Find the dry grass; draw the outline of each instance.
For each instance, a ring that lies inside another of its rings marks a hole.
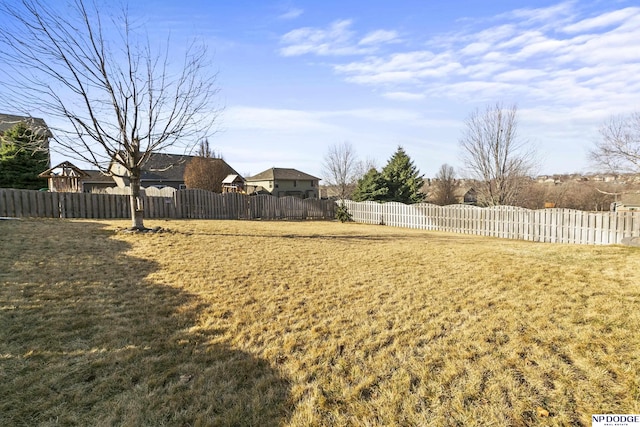
[[[592,413],[640,413],[640,249],[617,246],[599,247],[540,244],[362,225],[316,222],[148,221],[169,231],[145,236],[113,233],[128,222],[56,221],[0,221],[0,425],[291,425],[414,425],[418,426],[477,425],[589,425]]]

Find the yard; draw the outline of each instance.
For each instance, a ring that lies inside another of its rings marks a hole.
[[[0,425],[30,426],[49,425],[207,426],[212,425],[356,426],[591,425],[591,413],[640,413],[640,249],[631,247],[554,245],[375,226],[326,222],[147,221],[147,226],[161,226],[164,232],[141,235],[114,232],[129,225],[129,221],[55,220],[0,221]]]

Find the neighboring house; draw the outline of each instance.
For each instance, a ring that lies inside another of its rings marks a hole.
[[[234,174],[229,174],[222,182],[222,193],[245,193],[245,181],[240,175]]]
[[[104,192],[108,188],[112,188],[117,186],[113,177],[105,174],[98,170],[83,170],[88,175],[81,179],[82,192],[87,193],[93,193]]]
[[[50,160],[49,149],[49,140],[52,136],[52,133],[43,119],[25,116],[19,116],[0,113],[0,136],[4,135],[4,132],[12,128],[19,123],[24,123],[37,135],[42,136],[42,149],[46,150],[47,154]]]
[[[611,210],[617,212],[640,211],[640,193],[623,193],[621,196],[619,201],[612,203]]]
[[[271,168],[252,177],[246,178],[246,183],[247,193],[268,193],[277,197],[292,196],[303,198],[319,198],[319,184],[320,178],[318,178],[295,169],[283,168]]]
[[[465,190],[463,190],[462,201],[465,204],[472,205],[476,205],[477,203],[477,191],[473,188],[469,188]]]
[[[166,187],[171,187],[177,189],[182,189],[186,188],[184,178],[184,174],[186,166],[195,156],[160,153],[153,153],[148,161],[145,165],[141,177],[141,184],[142,188],[153,187],[161,188]],[[120,164],[112,163],[110,169],[114,174],[113,178],[119,188],[128,187],[129,181],[127,177],[128,173]],[[217,161],[223,162],[228,166],[223,159],[214,159]],[[230,171],[236,171],[229,166]]]
[[[325,199],[339,199],[340,195],[340,190],[339,186],[333,185],[323,185],[319,187],[319,190],[320,198]]]

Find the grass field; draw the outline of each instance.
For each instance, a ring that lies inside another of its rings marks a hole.
[[[365,225],[316,222],[148,221],[146,225],[163,227],[164,233],[137,235],[114,232],[129,225],[127,221],[0,220],[0,426],[70,425],[185,426],[231,425],[338,426],[504,426],[591,425],[591,413],[640,413],[640,249],[620,246],[599,247],[541,244]]]

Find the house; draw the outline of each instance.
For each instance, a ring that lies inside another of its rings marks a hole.
[[[81,192],[88,193],[96,193],[103,192],[107,189],[116,187],[114,177],[108,175],[98,170],[82,170],[88,175],[81,179]]]
[[[301,198],[319,198],[319,184],[320,178],[318,178],[295,169],[285,168],[277,168],[273,167],[245,180],[246,183],[247,193],[267,193],[278,197],[293,196]]]
[[[631,211],[640,212],[640,193],[636,192],[629,192],[621,194],[620,201],[615,202],[611,204],[611,210],[617,212],[627,212]]]
[[[177,189],[183,189],[187,188],[184,179],[185,170],[187,165],[195,156],[161,153],[152,153],[141,174],[141,184],[142,188],[155,187],[159,188],[170,187]],[[113,162],[109,170],[114,174],[113,178],[118,187],[124,188],[129,185],[128,172],[122,165]],[[223,159],[210,159],[216,162],[222,162],[227,169],[239,176]]]
[[[25,123],[35,135],[42,138],[41,148],[46,151],[50,160],[49,149],[49,140],[52,136],[52,133],[43,119],[25,116],[21,116],[5,114],[0,113],[0,137],[8,130],[20,123]]]
[[[46,142],[46,147],[48,150],[48,142],[52,135],[48,127],[43,119],[25,116],[19,116],[0,113],[0,135],[11,128],[20,123],[25,123],[35,134],[43,137]]]
[[[476,205],[477,203],[477,191],[473,188],[463,188],[462,191],[462,203],[469,205]]]
[[[187,164],[192,156],[181,155],[160,153],[153,153],[143,168],[141,175],[141,187],[145,188],[152,186],[161,188],[167,186],[179,189],[187,188],[184,182],[184,172]],[[113,174],[113,179],[118,187],[124,188],[129,186],[128,171],[121,165],[113,161],[108,170]]]

